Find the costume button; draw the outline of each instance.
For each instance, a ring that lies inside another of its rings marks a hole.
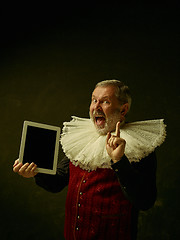
[[[86,180],[83,180],[83,183],[86,183]]]
[[[80,196],[81,195],[84,193],[80,192]]]
[[[80,219],[80,216],[78,214],[77,218]]]
[[[115,169],[116,172],[118,172],[118,169]]]
[[[77,226],[76,228],[77,232],[79,229]]]
[[[82,205],[79,203],[78,206],[79,207]]]

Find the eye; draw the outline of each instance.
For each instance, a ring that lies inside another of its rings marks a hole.
[[[104,102],[105,104],[109,104],[110,102],[106,100]]]
[[[98,101],[96,99],[92,99],[92,102],[95,103]]]

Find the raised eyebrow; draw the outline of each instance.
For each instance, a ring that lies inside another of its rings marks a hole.
[[[97,98],[93,95],[92,94],[91,100],[96,100]]]
[[[109,97],[105,96],[106,97],[102,97],[101,101],[106,101],[106,100],[110,102],[111,100]]]
[[[110,102],[110,98],[108,96],[104,96],[103,98],[102,96],[102,100],[109,100]],[[92,98],[98,99],[97,98],[95,95],[92,95]]]
[[[109,100],[110,102],[110,98],[105,96],[106,97],[101,98],[104,100]]]

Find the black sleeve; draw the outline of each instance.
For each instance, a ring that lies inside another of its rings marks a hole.
[[[64,187],[68,185],[69,179],[69,159],[66,157],[65,157],[60,161],[58,162],[57,171],[56,175],[51,175],[47,174],[39,173],[35,176],[35,180],[36,184],[48,191],[51,192],[56,193],[61,191]]]
[[[155,153],[153,152],[148,156],[144,158],[139,162],[134,162],[130,163],[126,156],[124,155],[121,160],[116,163],[112,164],[112,167],[116,173],[121,185],[122,189],[124,193],[127,197],[133,204],[135,207],[141,210],[146,210],[153,206],[156,200],[157,193],[156,182],[156,174],[157,162]]]

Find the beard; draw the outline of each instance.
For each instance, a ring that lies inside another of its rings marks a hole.
[[[105,123],[103,127],[102,126],[98,126],[95,124],[96,120],[96,115],[101,115],[105,117],[105,116],[104,112],[100,111],[96,111],[94,110],[92,114],[89,112],[90,117],[94,124],[97,131],[100,135],[105,135],[109,132],[115,131],[117,122],[120,121],[121,115],[120,116],[120,111],[119,109],[115,109],[117,110],[113,113],[107,118],[105,118]]]

